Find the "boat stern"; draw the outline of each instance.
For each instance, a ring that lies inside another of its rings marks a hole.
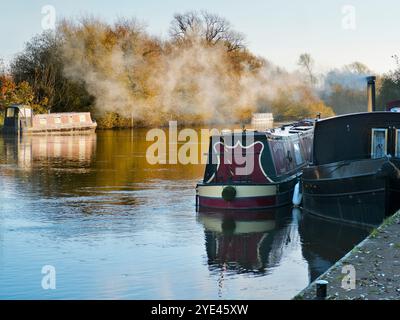
[[[265,185],[242,185],[234,184],[230,185],[222,184],[207,184],[199,183],[196,188],[196,196],[197,200],[196,202],[198,207],[224,209],[255,209],[253,208],[261,209],[270,208],[279,205],[277,198],[277,185],[273,184]]]

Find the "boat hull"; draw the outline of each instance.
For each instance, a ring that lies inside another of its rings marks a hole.
[[[385,189],[380,190],[382,191],[373,190],[363,193],[348,195],[350,194],[324,196],[313,194],[303,194],[303,208],[309,213],[326,218],[335,220],[339,220],[346,223],[351,223],[368,226],[375,226],[380,224],[385,217],[386,195]]]
[[[295,184],[298,182],[299,178],[297,177],[293,179],[279,184],[224,184],[198,184],[196,189],[197,191],[197,204],[199,208],[206,208],[244,210],[264,209],[280,207],[291,203]],[[222,194],[226,187],[234,188],[237,192],[233,200],[225,200]]]
[[[84,134],[88,133],[88,134],[96,132],[97,124],[95,123],[91,125],[79,126],[64,127],[42,128],[28,128],[24,130],[20,131],[25,135],[56,135],[69,134],[67,135],[74,134]]]
[[[393,213],[400,208],[398,201],[399,193],[399,181],[390,177],[385,177],[379,176],[380,170],[387,160],[381,159],[379,160],[368,160],[354,161],[350,163],[340,163],[324,166],[306,168],[302,177],[303,208],[308,212],[315,215],[350,223],[369,226],[374,226],[378,225],[383,221],[385,217]]]
[[[400,208],[400,179],[393,179],[388,182],[389,197],[389,212],[393,213],[399,210]],[[396,167],[396,168],[400,168],[400,159],[393,159],[392,162]]]

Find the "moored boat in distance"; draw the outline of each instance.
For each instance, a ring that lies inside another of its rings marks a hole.
[[[22,105],[12,105],[7,107],[5,112],[3,132],[13,134],[54,134],[89,133],[94,132],[97,126],[96,122],[92,120],[89,112],[74,112],[60,113],[38,114],[34,114],[30,107]]]
[[[312,164],[303,170],[302,185],[303,207],[307,212],[327,218],[353,223],[373,226],[381,223],[383,219],[400,208],[400,113],[387,111],[376,112],[374,98],[374,78],[369,78],[369,106],[370,112],[343,115],[321,120],[315,123]]]
[[[271,113],[254,113],[252,117],[251,124],[252,128],[259,131],[264,130],[271,129],[273,126],[274,121],[273,114]]]
[[[201,208],[232,209],[261,209],[278,207],[290,204],[294,187],[298,181],[301,174],[301,169],[307,165],[310,160],[314,120],[305,120],[300,122],[265,131],[258,131],[224,132],[220,135],[212,136],[210,140],[208,159],[203,180],[196,188],[197,206]]]

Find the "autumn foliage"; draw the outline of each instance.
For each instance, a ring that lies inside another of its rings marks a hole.
[[[230,23],[220,16],[204,12],[188,12],[175,15],[171,23],[168,38],[162,40],[148,33],[144,27],[135,20],[120,20],[112,24],[93,18],[84,18],[77,21],[66,20],[61,23],[55,32],[47,32],[33,38],[26,46],[25,50],[12,62],[9,74],[1,79],[2,106],[12,103],[31,104],[36,112],[91,111],[102,128],[164,125],[172,119],[184,124],[248,122],[253,112],[265,111],[273,112],[276,119],[284,121],[314,116],[320,112],[323,116],[331,116],[335,112],[320,99],[314,83],[307,83],[301,74],[292,74],[251,53],[247,48],[244,36],[233,29]]]

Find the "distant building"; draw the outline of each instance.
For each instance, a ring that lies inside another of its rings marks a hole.
[[[251,124],[252,128],[256,130],[261,131],[273,128],[274,121],[273,114],[271,113],[254,113],[252,119]]]

